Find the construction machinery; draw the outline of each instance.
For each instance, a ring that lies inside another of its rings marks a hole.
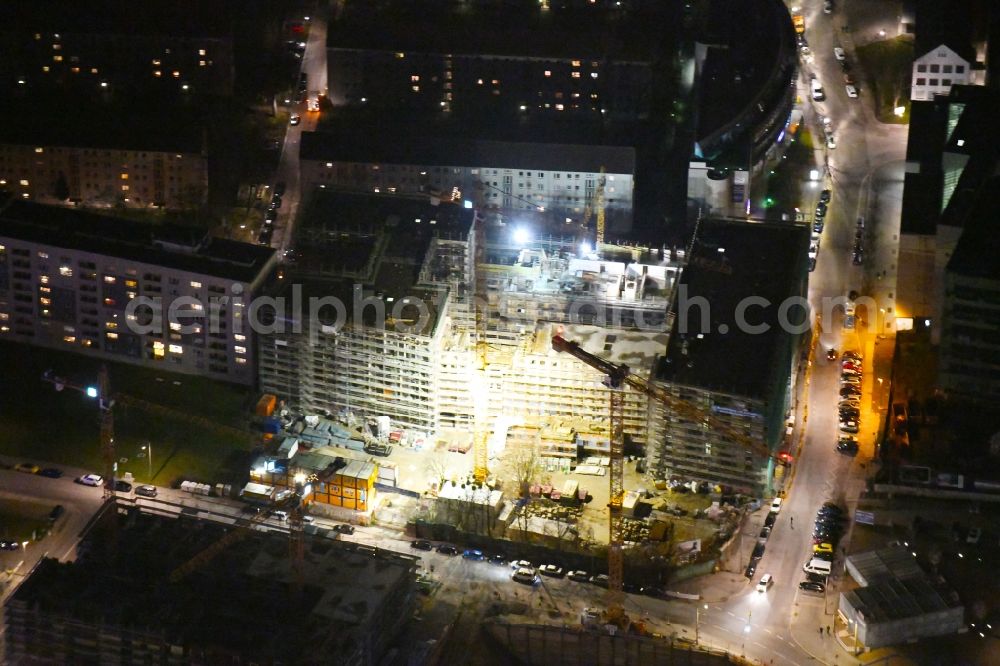
[[[554,351],[567,353],[605,375],[604,383],[610,390],[610,429],[609,512],[608,589],[606,623],[621,626],[627,625],[623,604],[623,583],[624,541],[622,531],[622,506],[624,497],[623,478],[624,445],[623,434],[624,400],[623,392],[626,386],[662,403],[677,415],[693,422],[710,426],[713,431],[740,443],[759,455],[769,458],[774,456],[765,446],[701,409],[672,395],[667,391],[632,373],[628,365],[614,363],[582,349],[577,342],[567,340],[560,335],[554,335],[551,341]]]

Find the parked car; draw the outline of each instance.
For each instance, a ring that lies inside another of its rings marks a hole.
[[[831,199],[832,193],[830,189],[826,189],[821,192],[819,197],[819,201],[825,203],[829,203]]]
[[[773,579],[772,575],[768,573],[763,575],[757,584],[756,589],[758,593],[765,593],[773,583]]]
[[[506,564],[506,556],[501,553],[496,553],[487,556],[488,562],[495,565],[501,565],[501,566]]]
[[[277,217],[277,210],[273,209],[268,209],[270,210],[266,211],[264,220],[267,225],[273,224]]]
[[[96,474],[87,474],[75,479],[76,483],[97,488],[103,484],[103,477]]]
[[[589,582],[600,587],[607,588],[609,584],[609,579],[608,575],[604,574],[598,574],[590,578]]]
[[[812,592],[821,593],[825,592],[825,585],[820,582],[806,580],[799,583],[799,589],[806,591]]]
[[[845,453],[850,455],[854,455],[858,453],[859,447],[856,441],[851,441],[839,440],[837,446],[837,451],[841,453]]]
[[[825,224],[822,218],[814,220],[813,229],[814,232],[821,233],[823,232]]]
[[[539,573],[547,576],[554,577],[562,577],[565,573],[563,569],[557,565],[551,564],[544,564],[539,567]]]
[[[754,548],[751,554],[751,558],[757,559],[762,557],[765,551],[765,543],[757,543]]]
[[[589,582],[590,576],[588,572],[581,570],[574,570],[567,573],[567,578],[575,582]]]
[[[281,196],[285,195],[286,187],[286,183],[283,181],[279,181],[275,183],[274,190],[274,194]]]
[[[666,591],[664,588],[657,586],[644,586],[640,589],[640,593],[646,596],[657,598],[661,598],[665,595]]]
[[[141,485],[136,487],[135,494],[143,497],[154,498],[157,496],[158,490],[156,486],[150,485]]]
[[[814,552],[813,555],[814,559],[818,559],[829,562],[833,562],[834,558],[834,552],[823,552]]]
[[[44,468],[38,472],[39,475],[48,478],[61,478],[63,475],[63,471],[59,469],[50,467],[48,468]]]
[[[766,526],[761,528],[761,530],[759,534],[759,538],[763,539],[767,539],[768,538],[772,528]]]
[[[774,523],[775,523],[777,518],[777,514],[773,513],[769,513],[764,522],[764,526],[769,527],[773,527]]]
[[[772,500],[772,502],[770,507],[770,511],[775,513],[779,512],[783,501],[781,497],[777,497]]]
[[[851,84],[845,85],[845,90],[849,98],[854,99],[858,98],[859,95],[856,86]]]
[[[825,552],[829,553],[833,552],[833,545],[827,542],[825,542],[818,544],[813,545],[813,553],[821,553]]]
[[[14,470],[19,472],[31,474],[37,474],[42,470],[37,464],[25,462],[22,462],[15,465]]]
[[[857,420],[850,418],[842,419],[839,426],[841,431],[849,433],[859,433],[859,425]]]
[[[534,585],[540,580],[533,569],[527,568],[517,568],[512,575],[512,579],[513,581],[528,585]]]
[[[411,548],[424,551],[430,551],[434,548],[430,541],[422,540],[415,540],[411,542]]]
[[[132,491],[132,484],[122,480],[115,480],[115,492],[123,492],[127,493]]]
[[[827,350],[827,359],[832,361],[837,359],[837,353],[835,349],[831,348]]]
[[[355,532],[355,526],[348,524],[338,524],[333,527],[333,530],[341,534],[348,535],[353,535]]]
[[[524,560],[517,560],[510,562],[511,569],[525,568],[534,569],[534,565],[530,561]]]
[[[465,549],[462,554],[463,558],[468,560],[481,561],[484,559],[484,555],[482,551],[478,549]]]
[[[50,522],[54,522],[65,513],[65,508],[61,505],[56,505],[51,511],[48,518]]]
[[[295,126],[299,124],[301,119],[299,115],[297,114],[291,114],[289,121],[290,125]]]
[[[757,561],[753,559],[748,565],[745,570],[744,574],[746,578],[751,579],[754,577],[756,571]]]
[[[19,542],[13,541],[0,541],[0,550],[8,551],[12,551],[20,549],[21,545]]]
[[[450,544],[441,544],[437,547],[436,551],[441,554],[451,556],[455,556],[459,554],[458,549],[454,546]]]
[[[846,60],[846,53],[842,47],[834,47],[833,51],[837,61],[842,61]]]
[[[287,521],[288,517],[288,512],[283,510],[277,510],[272,512],[271,516],[275,519],[281,522]]]

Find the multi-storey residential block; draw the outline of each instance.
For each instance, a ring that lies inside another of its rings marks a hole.
[[[323,133],[303,133],[300,154],[304,188],[319,187],[366,193],[413,195],[431,193],[446,200],[454,198],[473,201],[481,208],[493,208],[513,214],[526,211],[547,213],[549,218],[561,220],[566,217],[580,219],[588,208],[593,209],[596,191],[603,185],[603,200],[608,228],[620,232],[631,228],[635,171],[635,149],[627,146],[581,145],[490,141],[447,137],[415,137],[387,131],[375,136],[353,132]]]
[[[972,70],[970,61],[945,44],[941,44],[930,51],[916,58],[913,64],[912,81],[910,99],[914,101],[933,100],[934,95],[948,95],[952,85],[966,85],[972,81]]]
[[[0,189],[24,198],[46,203],[72,203],[95,207],[161,207],[175,209],[195,208],[205,202],[208,191],[208,159],[200,128],[181,128],[167,137],[149,134],[149,128],[133,127],[131,133],[121,126],[112,132],[94,132],[92,124],[78,133],[58,127],[42,129],[36,133],[19,128],[17,134],[9,127],[0,141]]]
[[[254,334],[248,318],[249,303],[276,261],[275,252],[269,248],[211,237],[196,229],[165,226],[151,227],[88,212],[8,199],[0,208],[0,338],[249,385],[255,381]]]
[[[674,395],[743,435],[738,440],[710,426],[707,420],[690,420],[657,404],[651,406],[656,415],[650,427],[657,434],[647,447],[649,470],[658,477],[694,478],[759,493],[770,488],[775,460],[755,452],[746,439],[777,455],[784,433],[799,357],[800,342],[811,326],[804,306],[807,282],[806,260],[809,234],[804,226],[748,225],[740,221],[704,221],[678,287],[669,345],[652,378]]]

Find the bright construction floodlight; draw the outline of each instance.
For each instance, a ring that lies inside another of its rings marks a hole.
[[[516,244],[521,245],[525,245],[531,240],[531,236],[528,230],[523,228],[518,228],[514,230],[513,237]]]

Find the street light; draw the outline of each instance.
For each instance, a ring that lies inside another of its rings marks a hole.
[[[146,445],[141,447],[142,451],[146,452],[146,454],[148,465],[148,475],[151,483],[153,479],[152,470],[152,447],[149,441]]]

